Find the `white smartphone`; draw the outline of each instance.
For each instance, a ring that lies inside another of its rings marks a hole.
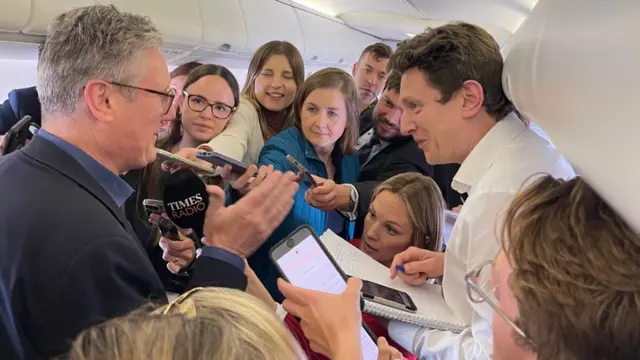
[[[159,161],[177,164],[187,167],[192,169],[201,175],[212,176],[216,176],[216,173],[214,169],[199,164],[193,161],[183,158],[172,153],[161,149],[156,148],[157,157],[156,161]]]
[[[323,245],[320,240],[310,227],[303,225],[270,249],[270,255],[285,280],[298,287],[335,294],[341,294],[346,288],[346,276]],[[360,335],[363,360],[376,360],[378,356],[378,347],[374,336],[365,324],[362,324]]]

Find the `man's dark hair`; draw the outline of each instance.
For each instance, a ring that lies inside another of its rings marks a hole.
[[[397,71],[392,70],[389,74],[386,81],[385,85],[384,90],[391,90],[399,93],[400,91],[401,79],[401,74]]]
[[[388,59],[390,59],[393,54],[393,50],[390,46],[383,43],[375,43],[370,45],[365,48],[361,54],[360,59],[365,55],[370,53],[373,54],[374,59],[378,61]]]
[[[191,71],[203,64],[193,61],[181,65],[174,69],[170,74],[171,79],[172,79],[179,76],[188,76]]]
[[[391,58],[389,68],[402,74],[409,70],[416,68],[423,72],[428,83],[442,93],[439,102],[446,104],[462,86],[464,82],[470,80],[476,81],[482,86],[484,93],[483,105],[486,111],[498,121],[513,111],[514,107],[505,94],[502,87],[502,78],[503,60],[498,44],[488,32],[478,26],[462,22],[458,22],[434,28],[416,36],[402,44]]]

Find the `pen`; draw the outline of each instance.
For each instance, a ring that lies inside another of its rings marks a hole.
[[[403,265],[399,265],[399,264],[395,266],[396,270],[398,270],[404,272],[405,272],[404,266]]]

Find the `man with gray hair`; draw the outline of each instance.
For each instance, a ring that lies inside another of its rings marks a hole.
[[[155,144],[163,116],[169,111],[174,96],[168,91],[170,80],[167,65],[160,50],[161,36],[151,21],[144,17],[120,12],[113,6],[96,5],[68,11],[52,21],[38,66],[38,90],[42,106],[42,129],[26,147],[0,159],[0,302],[0,359],[46,359],[66,353],[74,337],[82,330],[107,319],[128,313],[149,301],[167,302],[164,290],[141,243],[135,236],[123,213],[122,205],[133,191],[118,175],[142,167],[155,160]],[[274,172],[241,201],[230,207],[224,207],[224,191],[216,187],[207,188],[211,198],[205,226],[206,245],[196,262],[192,282],[199,281],[198,285],[231,287],[244,290],[247,284],[242,256],[259,246],[288,213],[297,187],[295,174]]]

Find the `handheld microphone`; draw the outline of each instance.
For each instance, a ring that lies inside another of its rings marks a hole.
[[[163,187],[163,198],[165,210],[169,218],[180,228],[191,228],[200,239],[203,235],[203,227],[205,218],[206,210],[209,204],[209,196],[207,192],[205,183],[192,171],[188,169],[180,169],[167,177]]]

